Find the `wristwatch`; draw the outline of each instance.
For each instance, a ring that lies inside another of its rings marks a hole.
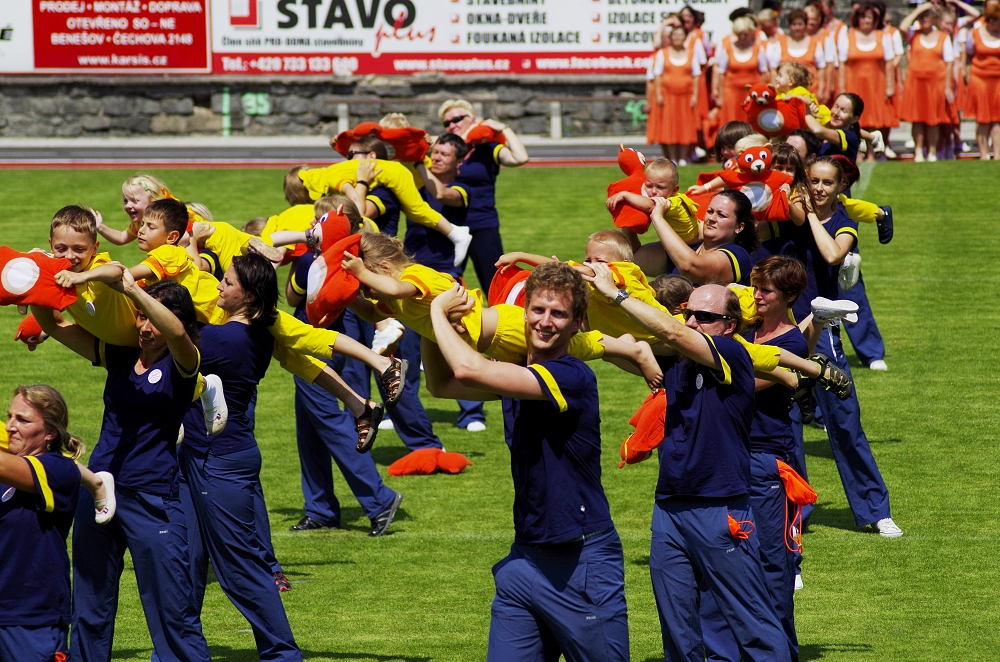
[[[629,298],[629,293],[625,290],[620,289],[617,295],[613,301],[614,306],[620,306],[625,299]]]

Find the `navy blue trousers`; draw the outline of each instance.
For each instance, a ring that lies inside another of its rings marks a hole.
[[[504,254],[499,227],[471,230],[472,239],[466,259],[460,269],[463,274],[470,259],[471,259],[480,287],[484,293],[488,293],[493,278],[497,269],[495,265],[497,260]]]
[[[788,505],[784,487],[777,470],[776,456],[765,453],[751,453],[751,484],[750,501],[759,551],[767,587],[777,611],[782,628],[787,638],[792,660],[798,660],[798,645],[794,622],[794,584],[797,556],[786,546],[785,533],[788,525],[787,518],[793,507]],[[704,638],[709,660],[740,661],[739,647],[718,606],[712,592],[702,589],[701,594],[701,613]]]
[[[705,587],[712,595],[721,614],[737,643],[740,659],[754,661],[786,661],[790,659],[787,639],[782,630],[774,603],[766,582],[760,556],[756,530],[744,541],[731,536],[727,514],[740,521],[754,521],[748,496],[729,499],[675,498],[658,500],[654,506],[651,528],[652,536],[649,566],[661,627],[665,661],[703,662],[706,650],[700,614],[700,587]]]
[[[843,401],[822,388],[815,388],[814,392],[818,403],[824,412],[824,420],[836,465],[852,512],[857,526],[863,526],[891,516],[888,491],[874,458],[861,423],[860,405],[855,390]],[[850,368],[842,347],[839,333],[830,333],[829,329],[824,329],[815,350],[819,354],[830,357],[833,362],[850,375]]]
[[[260,660],[284,660],[300,662],[303,656],[295,643],[264,547],[257,531],[256,494],[255,483],[259,483],[261,456],[257,447],[220,456],[200,452],[182,445],[179,456],[197,514],[207,555],[225,594],[251,625]]]
[[[624,565],[621,541],[616,531],[612,529],[581,542],[549,546],[512,545],[510,554],[492,568],[497,592],[492,603],[487,662],[550,662],[556,662],[562,654],[568,662],[629,660],[629,646],[627,612],[624,589]]]
[[[56,651],[66,653],[66,646],[68,630],[67,625],[61,626],[0,626],[0,662],[53,662]]]
[[[115,518],[105,526],[94,522],[94,503],[91,494],[82,488],[73,530],[73,606],[70,659],[75,662],[108,662],[111,658],[120,577],[124,569],[124,554],[127,548],[132,557],[140,599],[155,652],[162,662],[210,661],[208,647],[202,632],[199,610],[195,606],[189,567],[188,529],[178,494],[167,497],[137,492],[119,485],[116,489],[117,507]]]
[[[866,366],[876,360],[883,360],[885,356],[885,347],[883,339],[873,315],[872,309],[867,297],[863,276],[859,276],[857,284],[849,290],[840,289],[840,298],[849,300],[858,304],[858,320],[855,324],[845,323],[844,327],[859,360]]]

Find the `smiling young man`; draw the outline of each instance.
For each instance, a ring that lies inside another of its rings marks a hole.
[[[780,626],[774,601],[765,583],[750,504],[750,430],[754,411],[755,383],[752,363],[746,350],[733,338],[742,320],[737,295],[721,285],[704,285],[693,290],[684,313],[686,325],[664,312],[618,290],[609,267],[595,263],[593,277],[587,278],[602,295],[616,300],[621,307],[678,353],[662,363],[667,400],[664,439],[659,448],[660,467],[651,527],[652,535],[649,567],[660,619],[665,660],[702,660],[706,653],[700,615],[702,590],[708,590],[737,642],[741,659],[759,661],[789,661],[789,646]]]
[[[434,299],[430,313],[438,344],[424,342],[425,351],[439,351],[455,374],[445,386],[449,396],[483,400],[502,398],[515,494],[513,511],[515,538],[509,555],[493,567],[496,589],[493,603],[487,660],[549,660],[564,654],[567,660],[627,660],[629,655],[622,548],[601,483],[599,401],[595,374],[582,361],[566,353],[569,343],[584,321],[589,293],[587,285],[570,265],[554,262],[539,266],[527,281],[525,319],[528,350],[527,366],[491,362],[464,343],[449,322],[448,311],[465,303],[466,293],[459,285]]]

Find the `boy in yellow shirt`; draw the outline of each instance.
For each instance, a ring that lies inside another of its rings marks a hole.
[[[627,203],[647,214],[652,213],[655,198],[664,198],[668,201],[664,211],[664,218],[683,240],[692,245],[700,243],[700,224],[696,216],[698,205],[686,195],[679,193],[679,175],[676,165],[670,160],[663,158],[657,158],[646,165],[643,172],[645,180],[642,189],[642,195],[626,191],[620,191],[607,198],[606,205],[609,211],[613,212],[619,205]],[[626,228],[621,233],[628,239],[633,251],[638,250],[640,243],[637,234]]]

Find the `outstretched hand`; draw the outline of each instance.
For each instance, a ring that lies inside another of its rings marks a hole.
[[[432,306],[436,306],[444,311],[447,315],[450,323],[457,333],[461,334],[468,331],[461,319],[474,307],[475,302],[464,286],[457,283],[448,290],[436,296]]]
[[[365,271],[365,266],[363,260],[347,251],[344,251],[344,255],[342,263],[342,268],[347,272],[356,277],[357,277]]]
[[[615,282],[614,277],[609,267],[604,263],[596,262],[589,265],[594,273],[593,277],[581,272],[581,277],[586,281],[592,283],[595,289],[601,294],[612,299],[617,296],[618,288]]]

